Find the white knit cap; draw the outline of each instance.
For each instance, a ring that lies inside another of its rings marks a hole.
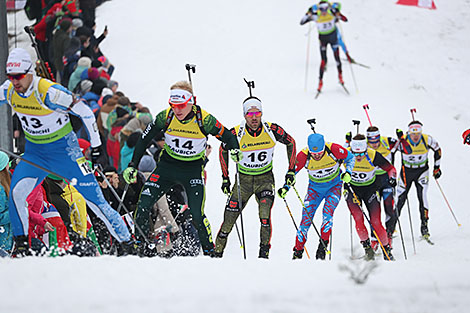
[[[187,102],[188,104],[192,104],[194,103],[194,99],[192,94],[188,91],[181,89],[174,89],[170,91],[170,95],[169,102],[171,104],[179,104]]]
[[[365,152],[367,149],[367,140],[365,139],[359,140],[355,140],[353,139],[350,144],[352,152],[357,153]]]
[[[33,64],[29,53],[25,49],[19,48],[14,48],[10,53],[7,60],[6,69],[7,74],[16,73],[33,73]]]
[[[260,100],[256,98],[248,98],[243,104],[243,111],[245,116],[249,110],[252,109],[257,109],[262,112],[262,104]]]

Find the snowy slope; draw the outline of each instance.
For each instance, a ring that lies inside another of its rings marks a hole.
[[[417,118],[424,123],[424,130],[438,139],[443,151],[441,184],[462,227],[457,227],[435,183],[431,182],[428,194],[430,206],[430,229],[435,245],[431,246],[422,241],[416,241],[417,254],[413,251],[406,207],[401,218],[408,258],[405,262],[399,238],[394,241],[396,262],[388,263],[378,260],[378,268],[364,285],[356,285],[339,269],[339,265],[350,264],[349,212],[343,200],[336,209],[333,232],[333,261],[317,262],[306,258],[297,262],[290,261],[296,232],[283,203],[277,199],[272,211],[273,233],[270,261],[256,259],[259,241],[259,223],[255,200],[251,200],[244,212],[246,244],[248,260],[243,262],[236,234],[232,233],[223,259],[140,259],[136,257],[87,259],[74,258],[48,259],[0,260],[1,293],[0,312],[27,312],[34,305],[48,311],[125,312],[136,311],[181,312],[190,310],[210,312],[329,312],[461,312],[470,306],[469,237],[470,214],[466,202],[465,177],[469,175],[468,147],[462,145],[460,134],[470,125],[470,115],[466,109],[469,61],[466,57],[470,44],[469,1],[438,1],[436,11],[394,5],[394,1],[343,1],[343,12],[351,21],[342,24],[344,38],[354,58],[373,68],[352,67],[359,88],[355,90],[349,65],[343,64],[344,78],[352,96],[346,96],[337,82],[333,56],[329,51],[329,68],[325,75],[324,93],[313,101],[319,63],[318,43],[314,27],[310,45],[309,88],[305,93],[304,84],[308,25],[299,26],[299,20],[312,2],[268,0],[227,2],[207,0],[195,1],[183,0],[170,2],[113,0],[104,4],[97,13],[98,32],[107,24],[110,34],[101,47],[117,67],[114,77],[133,101],[140,101],[155,114],[166,107],[169,86],[177,80],[187,79],[184,63],[195,63],[198,69],[192,78],[199,103],[227,126],[237,125],[242,119],[241,101],[249,94],[242,77],[256,81],[255,94],[263,100],[265,120],[280,123],[297,141],[298,150],[302,148],[310,131],[305,119],[317,117],[317,131],[322,132],[329,141],[343,143],[345,132],[353,130],[351,119],[361,119],[363,131],[368,123],[361,106],[368,102],[373,123],[380,127],[383,134],[393,136],[397,127],[405,129],[410,119],[409,108],[417,108]],[[220,191],[220,170],[215,152],[209,161],[206,211],[215,235],[222,221],[225,198]],[[278,185],[282,184],[287,166],[284,146],[278,145],[275,159],[275,177]],[[415,238],[419,237],[419,215],[414,189],[410,201]],[[300,204],[293,191],[286,198],[298,223],[300,218]],[[303,198],[307,185],[306,172],[300,172],[296,187]],[[311,229],[307,247],[313,256],[319,240]],[[52,290],[53,301],[38,290],[39,286]],[[362,254],[355,230],[353,236],[355,251]],[[72,299],[80,295],[83,299],[78,306]],[[211,137],[210,143],[218,148],[218,141]],[[316,213],[315,224],[320,225],[320,214]]]

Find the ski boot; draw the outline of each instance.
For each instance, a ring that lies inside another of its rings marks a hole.
[[[212,247],[208,248],[203,248],[203,255],[206,256],[210,256],[212,258],[216,257],[215,256],[215,250],[213,245]]]
[[[342,74],[340,71],[338,74],[339,83],[342,85],[344,85],[344,81],[342,75]]]
[[[384,249],[385,251],[383,252],[384,260],[389,261],[389,260],[391,261],[395,261],[395,259],[392,254],[391,251],[392,249],[390,245],[386,245],[385,247],[384,245]],[[388,254],[388,258],[387,256]]]
[[[138,245],[134,238],[131,237],[131,239],[125,242],[122,242],[120,245],[120,249],[118,249],[118,256],[135,255],[139,254],[138,253]]]
[[[259,256],[257,257],[261,258],[268,259],[269,257],[270,244],[267,245],[261,244],[260,243]]]
[[[32,255],[31,248],[30,250],[28,238],[27,236],[16,236],[18,237],[14,237],[14,251],[13,249],[12,257],[17,258],[21,258]]]
[[[294,250],[293,257],[292,259],[294,260],[298,259],[302,259],[303,255],[304,249],[300,250],[296,250],[294,247],[293,252]]]
[[[365,250],[365,260],[370,261],[375,259],[375,254],[371,246],[370,241],[368,238],[367,240],[361,241],[361,243],[363,246]]]
[[[428,228],[428,222],[429,221],[425,220],[421,222],[421,233],[424,239],[425,238],[429,238],[430,236]]]
[[[145,241],[143,242],[137,242],[135,246],[136,247],[135,250],[138,256],[141,257],[153,257],[157,256],[157,251],[156,244],[151,242],[147,242]]]
[[[221,252],[215,251],[214,254],[214,258],[222,258],[223,256],[223,252]]]
[[[319,82],[317,90],[318,93],[320,93],[323,86],[323,82],[321,78],[319,81]]]
[[[374,237],[372,237],[371,242],[371,247],[374,252],[377,252],[379,245],[378,240]]]
[[[325,247],[327,247],[329,242],[328,240],[324,240],[320,238],[320,240],[317,251],[316,252],[316,259],[325,260],[326,255],[326,251]],[[323,241],[323,245],[322,243]]]

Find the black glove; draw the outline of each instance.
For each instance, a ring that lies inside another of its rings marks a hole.
[[[101,154],[101,146],[99,146],[91,148],[91,153],[90,155],[91,159],[92,165],[94,168],[97,163],[98,165],[98,159],[100,158]]]
[[[221,188],[224,194],[229,195],[230,193],[231,185],[229,177],[223,177],[223,180]]]
[[[398,138],[399,139],[401,140],[403,138],[404,134],[402,130],[400,129],[396,129],[396,134]]]
[[[397,185],[397,181],[395,177],[391,177],[390,179],[389,177],[389,183],[392,187],[396,187]]]
[[[440,169],[440,167],[434,167],[433,174],[433,175],[435,179],[439,179],[441,177],[442,173]]]
[[[288,171],[288,172],[285,176],[285,185],[292,186],[295,184],[296,180],[295,172],[291,170],[292,171]]]
[[[350,132],[346,133],[345,138],[347,143],[351,142],[352,138],[352,134],[353,133]]]

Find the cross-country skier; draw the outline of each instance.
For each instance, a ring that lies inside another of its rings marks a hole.
[[[434,151],[434,166],[432,174],[435,179],[439,179],[441,175],[440,164],[441,154],[441,150],[437,141],[429,135],[422,133],[422,123],[418,121],[411,121],[408,126],[407,136],[405,138],[402,130],[397,129],[397,134],[398,138],[403,138],[407,142],[411,149],[411,153],[402,150],[401,145],[403,167],[400,173],[400,181],[397,189],[398,197],[397,209],[399,216],[413,182],[416,186],[419,205],[421,224],[421,234],[426,239],[430,237],[428,226],[429,215],[428,214],[429,208],[427,198],[427,190],[429,182],[429,176],[428,153],[430,149]],[[392,231],[395,229],[396,223],[392,227]]]
[[[470,145],[470,129],[466,130],[462,135],[464,145],[465,144]]]
[[[327,62],[327,45],[330,44],[333,51],[336,62],[338,73],[338,77],[340,84],[344,85],[344,81],[342,75],[342,67],[339,52],[337,29],[336,24],[339,20],[346,22],[349,20],[340,12],[341,7],[340,3],[336,2],[332,4],[325,0],[323,0],[309,8],[307,12],[301,20],[300,24],[303,25],[311,21],[317,22],[316,23],[319,34],[321,58],[322,59],[320,67],[319,82],[317,90],[319,93],[321,90],[324,82],[322,81]]]
[[[255,195],[259,208],[259,216],[261,224],[260,233],[260,239],[259,258],[268,258],[269,254],[272,229],[271,224],[271,211],[274,199],[274,176],[272,171],[273,163],[273,155],[276,141],[286,145],[288,160],[288,168],[285,180],[286,185],[293,186],[295,182],[295,161],[296,151],[295,140],[279,125],[262,120],[263,111],[261,102],[258,98],[250,96],[243,103],[244,122],[232,129],[239,142],[240,148],[239,154],[231,155],[231,157],[237,164],[240,182],[236,182],[231,192],[228,168],[228,148],[224,144],[220,148],[220,161],[223,181],[222,190],[226,195],[231,195],[224,212],[224,220],[216,238],[216,257],[222,257],[228,237],[240,213],[239,207],[238,186],[240,186],[241,207],[242,211],[253,194]]]
[[[364,223],[364,218],[361,204],[363,201],[368,211],[371,227],[377,234],[389,258],[393,260],[387,234],[382,224],[380,214],[381,214],[380,201],[379,203],[377,192],[380,187],[376,180],[376,168],[379,167],[384,170],[388,174],[390,185],[396,187],[396,171],[393,165],[378,152],[367,147],[367,141],[364,135],[359,134],[352,138],[349,149],[355,157],[355,163],[352,174],[352,179],[350,183],[345,185],[346,202],[355,221],[357,232],[366,253],[366,259],[370,260],[374,258],[374,252],[371,247],[368,231]],[[388,260],[387,256],[384,251],[384,259]]]
[[[307,234],[316,211],[320,204],[324,199],[323,217],[320,242],[316,254],[316,259],[325,259],[326,252],[324,248],[328,245],[333,223],[333,215],[341,197],[341,190],[343,182],[348,183],[351,181],[351,176],[355,161],[354,157],[348,150],[337,144],[329,142],[325,143],[323,135],[316,133],[308,136],[308,147],[298,153],[297,157],[296,174],[304,167],[308,170],[309,182],[308,191],[304,201],[305,207],[302,212],[302,218],[299,229],[297,233],[293,256],[293,259],[301,259],[307,238]],[[284,198],[288,188],[282,187],[278,192],[280,197]],[[341,174],[340,166],[344,161],[346,171]]]
[[[224,142],[229,150],[238,149],[239,146],[235,136],[229,131],[213,116],[200,108],[196,103],[192,88],[188,82],[182,81],[171,86],[169,102],[170,107],[160,112],[153,122],[149,124],[136,145],[132,160],[128,168],[124,171],[123,176],[127,183],[135,182],[137,172],[136,168],[147,147],[160,132],[164,132],[164,147],[157,167],[149,177],[143,187],[136,212],[136,222],[140,227],[147,238],[150,233],[150,215],[156,202],[175,185],[179,184],[183,186],[188,198],[188,202],[194,225],[198,232],[204,255],[214,256],[214,245],[212,237],[210,224],[204,212],[204,204],[206,195],[203,175],[207,142],[209,134]],[[155,255],[144,241],[146,240],[140,232],[136,232],[136,236],[140,243],[140,255],[145,256]]]
[[[382,198],[384,209],[386,216],[385,221],[387,233],[389,240],[391,246],[392,243],[393,226],[396,224],[397,214],[395,211],[395,205],[394,201],[395,189],[391,184],[387,172],[380,168],[377,168],[376,173],[376,181],[379,188],[379,194]],[[367,139],[368,147],[378,152],[393,165],[394,163],[394,157],[400,144],[400,141],[394,138],[381,136],[379,129],[375,126],[371,126],[367,128]],[[378,243],[376,238],[373,235],[371,244],[374,251],[378,248]],[[405,147],[406,151],[410,152],[410,148],[404,139],[401,143],[403,147]]]
[[[104,198],[95,179],[93,172],[84,158],[69,119],[69,113],[80,117],[87,130],[91,141],[93,162],[97,160],[100,155],[101,142],[93,113],[85,103],[76,100],[71,92],[60,85],[43,78],[37,77],[33,74],[33,63],[29,54],[24,49],[16,48],[10,52],[6,66],[8,80],[0,88],[0,105],[9,103],[18,116],[27,139],[23,158],[52,171],[70,180],[75,177],[79,183],[75,187],[87,200],[88,206],[104,221],[112,235],[122,243],[127,252],[132,252],[133,243],[127,228],[117,212],[111,208]],[[28,233],[28,210],[26,206],[26,198],[31,192],[48,174],[44,171],[25,162],[20,162],[15,169],[12,179],[9,205],[10,215],[16,250],[16,255],[21,256],[29,254]]]

